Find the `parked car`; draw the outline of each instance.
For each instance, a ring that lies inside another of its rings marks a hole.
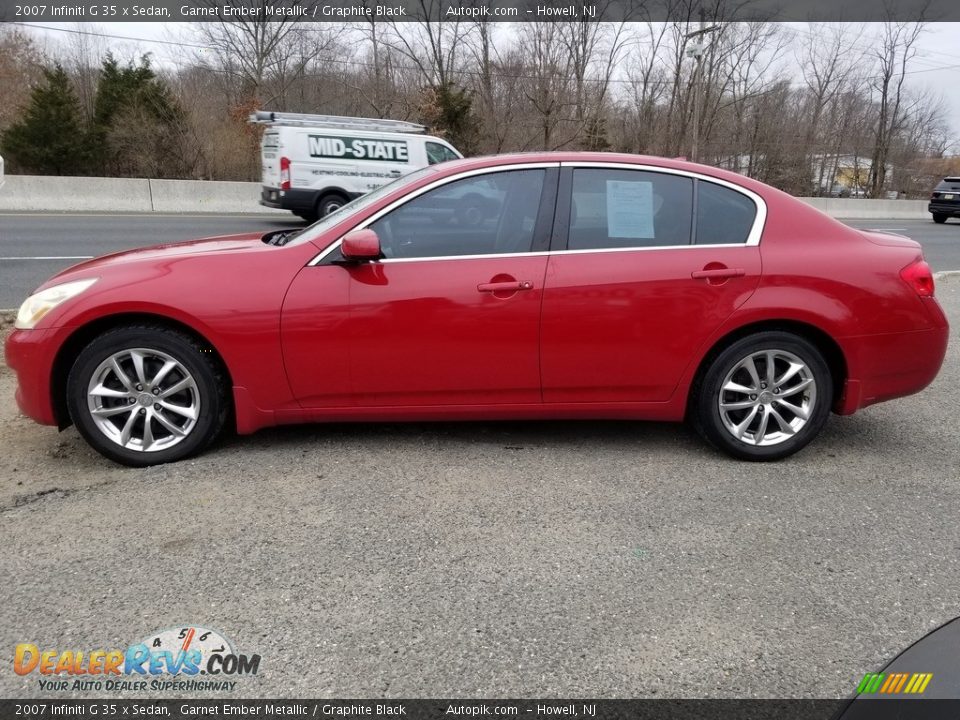
[[[596,153],[543,153],[460,160],[426,167],[370,193],[304,230],[228,236],[125,252],[75,265],[45,283],[23,303],[6,345],[6,359],[18,377],[17,401],[23,413],[43,424],[75,427],[96,450],[119,463],[140,466],[176,460],[204,449],[230,423],[242,434],[270,425],[318,421],[598,418],[690,421],[709,442],[738,459],[781,459],[804,447],[821,431],[831,410],[845,416],[871,404],[918,392],[935,378],[945,355],[949,325],[934,295],[934,279],[917,243],[899,235],[855,230],[762,183],[720,169],[664,158]],[[454,213],[444,223],[434,221],[454,197],[468,198],[474,190],[497,206],[478,217]]]
[[[311,222],[336,210],[351,200],[421,167],[461,158],[460,153],[443,139],[426,135],[426,126],[397,120],[258,111],[250,116],[250,122],[266,125],[261,146],[262,172],[262,188],[260,204],[272,208],[286,209]]]
[[[945,177],[932,192],[928,209],[932,216],[935,223],[942,224],[950,217],[960,217],[960,177]]]

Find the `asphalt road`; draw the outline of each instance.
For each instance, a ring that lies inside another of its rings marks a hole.
[[[876,406],[848,418],[832,417],[815,445],[776,465],[739,463],[716,454],[678,425],[629,422],[315,425],[226,439],[195,460],[143,470],[122,469],[91,452],[74,432],[36,426],[14,412],[11,371],[0,368],[0,646],[8,659],[0,676],[0,697],[41,697],[36,675],[19,677],[10,670],[12,648],[23,641],[61,650],[125,647],[159,629],[197,623],[222,631],[240,652],[261,654],[260,675],[238,679],[234,696],[433,697],[835,697],[849,695],[863,676],[935,626],[958,615],[960,472],[960,353],[960,278],[940,282],[938,293],[954,327],[948,358],[939,378],[923,394]]]
[[[85,258],[141,246],[179,241],[221,234],[300,227],[304,223],[295,217],[275,216],[129,215],[0,214],[0,308],[16,308],[28,294],[51,275]],[[953,220],[944,225],[936,225],[930,220],[851,220],[854,227],[890,229],[912,237],[923,244],[927,259],[936,270],[960,270],[960,222]]]
[[[55,273],[86,258],[99,256],[132,248],[226,234],[303,227],[303,221],[293,216],[236,216],[133,214],[101,215],[25,214],[0,214],[0,308],[14,308],[42,282]]]

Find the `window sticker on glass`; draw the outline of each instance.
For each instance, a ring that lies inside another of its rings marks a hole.
[[[652,183],[648,181],[625,181],[607,180],[607,205],[608,237],[646,239],[654,238],[653,214],[654,216]]]

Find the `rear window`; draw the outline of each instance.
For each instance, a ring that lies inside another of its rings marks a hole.
[[[960,190],[960,177],[947,177],[937,185],[936,190]]]

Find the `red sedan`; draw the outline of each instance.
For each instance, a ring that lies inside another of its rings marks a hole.
[[[449,162],[411,173],[299,232],[223,237],[124,252],[80,264],[57,275],[26,300],[6,344],[6,360],[18,375],[17,404],[31,419],[63,428],[73,423],[93,448],[117,462],[141,466],[181,459],[204,448],[230,423],[242,434],[270,425],[317,421],[602,418],[690,421],[709,442],[739,459],[780,459],[804,447],[822,428],[830,411],[846,415],[873,403],[918,392],[935,378],[945,355],[949,325],[935,297],[932,274],[917,243],[904,237],[853,230],[770,186],[715,168],[659,158],[609,154],[561,153],[500,156]]]

